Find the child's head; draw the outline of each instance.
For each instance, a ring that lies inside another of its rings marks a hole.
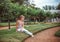
[[[19,19],[20,20],[24,21],[24,17],[25,18],[22,14],[21,16],[20,14]]]

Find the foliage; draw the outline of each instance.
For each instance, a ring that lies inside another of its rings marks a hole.
[[[14,17],[17,13],[18,15],[20,11],[20,7],[19,4],[15,3],[16,4],[12,3],[10,2],[12,1],[7,0],[3,0],[0,5],[2,8],[1,9],[2,11],[0,13],[1,13],[1,17],[2,15],[4,19],[6,18],[7,20],[7,18],[12,19],[16,18]]]
[[[58,30],[55,34],[55,36],[60,37],[60,30]]]
[[[44,8],[42,9],[47,10],[55,10],[56,7],[55,6],[47,5],[42,7]]]
[[[25,17],[30,19],[32,17],[36,18],[35,19],[36,21],[38,16],[38,20],[44,20],[46,17],[51,18],[58,17],[57,14],[58,13],[51,14],[51,12],[46,12],[39,8],[34,7],[35,5],[34,4],[30,5],[29,4],[27,5],[23,4],[24,2],[24,0],[20,0],[19,1],[17,0],[1,0],[0,3],[0,21],[4,20],[2,21],[7,20],[5,21],[10,20],[11,20],[15,21],[16,17],[20,16],[21,14],[25,16],[27,16]],[[22,1],[21,4],[19,4],[20,2],[21,1]],[[26,1],[28,2],[28,0],[25,0]],[[46,7],[47,7],[47,6],[46,5]]]
[[[57,7],[58,10],[60,10],[60,2]]]

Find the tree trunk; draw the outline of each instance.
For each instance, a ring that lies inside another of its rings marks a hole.
[[[8,19],[8,29],[10,29],[10,19]]]
[[[58,17],[56,17],[56,21],[58,22]]]
[[[1,16],[0,18],[0,23],[1,21]]]
[[[48,22],[48,17],[46,17],[46,22]]]

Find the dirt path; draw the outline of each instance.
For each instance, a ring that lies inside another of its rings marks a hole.
[[[8,25],[7,27],[0,27],[0,30],[7,29],[8,29]],[[15,27],[16,26],[11,26],[11,28]]]
[[[60,38],[59,37],[55,37],[54,35],[56,31],[60,29],[60,27],[56,27],[51,29],[50,29],[37,33],[34,38],[31,37],[25,40],[25,42],[60,42]]]

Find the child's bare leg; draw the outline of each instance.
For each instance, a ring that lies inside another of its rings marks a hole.
[[[25,29],[22,31],[29,35],[33,37],[34,37],[33,33],[29,32],[29,31]]]

